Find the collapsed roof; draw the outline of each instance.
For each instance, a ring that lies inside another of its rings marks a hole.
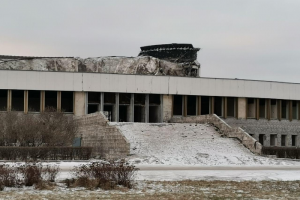
[[[89,58],[67,57],[36,57],[10,56],[0,55],[0,70],[23,70],[46,71],[77,72],[111,73],[124,74],[158,75],[183,76],[197,76],[200,65],[196,60],[199,49],[196,49],[183,43],[182,50],[178,47],[174,49],[164,50],[158,50],[163,52],[161,56],[159,56],[159,52],[156,52],[148,47],[155,47],[157,46],[141,47],[142,51],[138,57],[101,57]],[[171,57],[179,56],[177,60],[171,59],[167,59]],[[153,55],[146,55],[147,51],[149,54],[153,51]],[[171,44],[170,48],[175,44]],[[182,53],[187,52],[189,53]]]

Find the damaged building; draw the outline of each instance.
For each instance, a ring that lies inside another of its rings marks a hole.
[[[48,107],[55,107],[57,111],[76,116],[82,116],[100,111],[105,111],[107,119],[114,122],[133,122],[154,123],[169,122],[172,118],[180,116],[193,116],[211,114],[215,114],[222,118],[231,126],[242,127],[262,144],[266,146],[300,146],[299,132],[300,128],[300,84],[265,81],[213,78],[201,77],[200,65],[196,58],[199,48],[195,48],[190,44],[166,44],[141,47],[141,50],[137,57],[100,57],[90,58],[66,57],[38,57],[8,56],[0,55],[0,112],[13,111],[23,112],[28,115],[43,112]]]

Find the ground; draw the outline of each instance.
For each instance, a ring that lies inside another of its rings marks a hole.
[[[13,189],[7,188],[4,191],[0,192],[0,199],[142,199],[146,200],[151,199],[218,199],[299,199],[300,195],[300,181],[290,181],[286,182],[278,181],[262,181],[258,182],[252,181],[245,181],[241,182],[233,181],[194,181],[187,180],[183,181],[137,181],[134,189],[118,188],[118,189],[106,191],[102,190],[88,190],[84,188],[67,188],[62,184],[59,183],[58,185],[46,190],[33,190],[33,187]]]

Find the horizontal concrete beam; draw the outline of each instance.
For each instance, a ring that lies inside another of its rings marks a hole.
[[[0,89],[38,90],[74,91],[92,91],[130,93],[167,94],[198,95],[236,97],[268,98],[275,99],[281,99],[300,100],[300,84],[292,83],[247,80],[229,79],[206,78],[186,77],[164,76],[136,75],[93,73],[65,72],[22,71],[8,70],[0,70]]]

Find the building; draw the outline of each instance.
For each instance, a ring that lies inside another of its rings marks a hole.
[[[300,84],[269,81],[213,78],[200,77],[200,65],[197,61],[197,53],[200,49],[194,47],[190,44],[167,44],[142,47],[138,57],[101,57],[84,59],[72,57],[33,57],[11,56],[0,56],[0,111],[18,111],[26,114],[43,112],[47,107],[55,107],[60,112],[80,116],[98,111],[106,111],[108,120],[119,122],[143,122],[148,123],[168,122],[172,117],[202,115],[214,113],[224,119],[229,125],[242,127],[262,144],[266,146],[299,146],[300,121]]]

